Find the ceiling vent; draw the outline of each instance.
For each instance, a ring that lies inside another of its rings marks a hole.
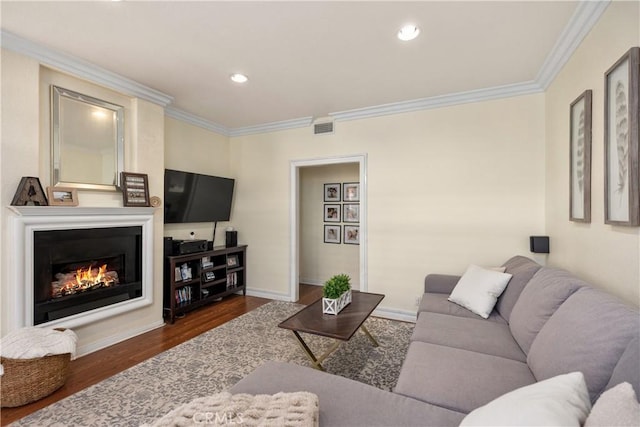
[[[325,134],[330,134],[334,133],[334,124],[331,120],[330,122],[314,123],[314,135]]]

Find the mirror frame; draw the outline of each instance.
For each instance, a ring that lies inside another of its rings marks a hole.
[[[60,186],[88,190],[111,191],[118,191],[120,184],[120,177],[121,173],[124,169],[124,107],[99,99],[53,85],[51,85],[51,180],[52,186]],[[110,185],[106,184],[73,182],[66,182],[60,180],[61,173],[60,169],[62,152],[61,154],[61,148],[64,141],[61,140],[60,123],[60,108],[62,98],[69,98],[86,104],[111,110],[116,114],[116,136],[113,142],[113,146],[115,153],[115,169],[114,184]]]

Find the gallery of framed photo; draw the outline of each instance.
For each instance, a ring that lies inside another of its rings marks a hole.
[[[343,204],[343,222],[354,223],[358,223],[360,220],[360,205],[356,203],[354,204]]]
[[[341,243],[341,225],[324,225],[324,243],[328,243],[339,244]]]
[[[61,187],[47,187],[47,194],[50,206],[78,206],[78,198],[77,189],[73,188]]]
[[[360,195],[359,191],[360,187],[359,183],[355,182],[348,183],[343,183],[343,202],[360,202]]]
[[[324,185],[324,202],[339,202],[341,199],[341,183],[329,183]]]
[[[341,204],[324,204],[324,222],[340,222],[341,218]]]
[[[605,108],[604,125],[605,133],[604,137],[605,155],[605,224],[635,226],[640,225],[640,191],[639,186],[640,178],[638,169],[639,107],[640,47],[634,47],[622,56],[605,74]]]
[[[591,219],[591,138],[592,108],[592,90],[587,90],[570,104],[570,221],[590,223]]]
[[[146,207],[150,206],[148,184],[148,176],[145,174],[122,172],[121,175],[121,181],[123,196],[123,203],[125,207]]]
[[[353,244],[357,245],[360,243],[359,234],[359,226],[349,225],[345,225],[344,228],[344,243],[347,244]]]

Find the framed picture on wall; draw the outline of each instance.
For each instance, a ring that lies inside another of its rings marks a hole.
[[[359,234],[359,226],[349,225],[345,225],[344,228],[344,243],[347,244],[353,244],[357,245],[360,243]]]
[[[341,183],[329,183],[324,185],[324,202],[339,202],[341,199]]]
[[[605,74],[605,97],[604,136],[605,158],[605,224],[635,226],[640,225],[640,187],[638,142],[639,136],[639,113],[640,47],[634,47],[625,53]]]
[[[343,206],[343,222],[354,223],[358,223],[360,220],[360,205],[356,203],[352,203],[346,204],[346,202]]]
[[[324,204],[324,222],[340,222],[341,218],[341,206],[338,204]]]
[[[359,189],[360,187],[358,182],[353,182],[349,183],[343,183],[343,202],[360,202],[360,196]]]
[[[324,225],[324,243],[328,243],[339,244],[341,243],[341,225]]]
[[[570,104],[570,221],[591,223],[591,144],[592,90],[587,90]]]
[[[121,172],[121,183],[123,195],[123,205],[126,207],[150,207],[148,184],[148,174]]]

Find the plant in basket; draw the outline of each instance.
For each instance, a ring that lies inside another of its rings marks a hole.
[[[338,274],[326,281],[323,287],[323,313],[330,314],[337,314],[347,305],[351,302],[351,290],[350,277],[345,274]]]

